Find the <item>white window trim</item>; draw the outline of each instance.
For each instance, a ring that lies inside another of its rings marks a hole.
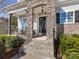
[[[75,23],[75,9],[73,12],[73,23]]]
[[[62,21],[61,18],[61,13],[64,13],[64,11],[60,11],[60,19],[60,24],[70,24],[75,23],[75,11],[73,10],[69,10],[71,11],[65,11],[66,15],[66,22],[64,23],[61,22]],[[73,22],[68,22],[68,17],[67,13],[69,12],[73,12]]]

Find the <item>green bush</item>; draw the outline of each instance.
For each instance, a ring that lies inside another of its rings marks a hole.
[[[61,53],[66,55],[68,58],[69,59],[73,59],[71,58],[76,59],[78,59],[79,57],[79,35],[75,34],[73,35],[62,35],[60,38],[60,42],[61,46],[60,44],[61,48]]]
[[[0,56],[3,52],[4,54],[5,48],[3,41],[0,40]]]
[[[16,36],[6,35],[0,35],[0,41],[1,39],[4,43],[6,48],[12,48],[17,46],[17,41]]]
[[[25,39],[24,39],[20,37],[18,37],[18,44],[21,44],[25,42]]]
[[[79,35],[77,34],[72,34],[73,37],[79,38]]]
[[[21,44],[24,43],[25,40],[19,37],[10,35],[0,35],[0,54],[1,54],[8,48],[15,48]]]

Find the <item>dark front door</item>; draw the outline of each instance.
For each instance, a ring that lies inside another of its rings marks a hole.
[[[41,35],[46,35],[46,17],[39,17],[39,33],[41,33]]]

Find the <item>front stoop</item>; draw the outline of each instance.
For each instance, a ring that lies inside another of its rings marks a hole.
[[[23,45],[23,47],[22,47],[24,51],[26,54],[24,56],[18,57],[22,54],[20,53],[19,53],[11,59],[55,59],[53,49],[53,40],[45,40],[47,38],[43,37],[42,37],[39,38],[32,38],[34,39],[27,44]],[[43,39],[43,40],[40,40],[41,39],[40,38]],[[38,41],[37,39],[38,39],[39,39]],[[18,56],[18,54],[19,54],[19,55]]]
[[[41,39],[37,40],[34,40],[35,39],[34,37],[33,41],[32,40],[29,44],[25,45],[26,50],[27,48],[26,53],[30,54],[36,57],[38,58],[36,59],[56,59],[54,58],[53,45],[53,40],[39,40]],[[29,52],[27,52],[27,51],[28,51]]]

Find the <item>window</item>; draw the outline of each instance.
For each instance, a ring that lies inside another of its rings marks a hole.
[[[60,17],[61,21],[60,19],[61,24],[67,23],[66,22],[66,12],[61,12]]]
[[[25,18],[22,18],[21,20],[21,24],[22,28],[21,26],[22,30],[25,30],[27,26],[27,22]]]
[[[61,12],[60,15],[60,23],[63,24],[73,23],[74,22],[73,11],[69,11],[71,12]]]
[[[60,13],[56,13],[56,23],[60,23]]]
[[[75,22],[79,22],[79,10],[78,10],[76,11],[75,12]]]
[[[68,12],[68,17],[67,21],[69,22],[73,22],[73,12]]]

